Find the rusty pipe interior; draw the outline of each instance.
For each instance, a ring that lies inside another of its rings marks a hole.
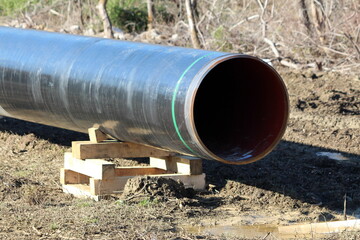
[[[205,77],[201,83],[197,91],[194,103],[194,122],[197,133],[203,144],[215,155],[227,161],[242,163],[248,163],[247,158],[251,162],[263,157],[273,149],[284,133],[288,117],[288,99],[286,89],[278,74],[270,67],[265,67],[263,63],[256,59],[252,58],[234,58],[223,62],[214,67]]]

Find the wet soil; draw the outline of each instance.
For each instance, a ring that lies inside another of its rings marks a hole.
[[[150,201],[160,201],[164,202],[168,201],[172,199],[180,199],[186,197],[192,197],[195,195],[195,191],[191,188],[186,188],[182,182],[164,178],[160,177],[152,177],[148,176],[140,177],[140,176],[128,180],[124,188],[121,198],[127,201],[134,199],[137,199],[134,201],[139,201],[139,199],[147,199]]]
[[[204,161],[203,166],[208,186],[206,191],[197,192],[185,189],[183,185],[175,181],[147,178],[137,178],[128,183],[125,193],[121,196],[97,202],[75,198],[62,192],[59,182],[59,170],[63,164],[63,153],[71,149],[71,141],[88,139],[86,135],[70,131],[8,118],[0,118],[0,239],[278,239],[283,237],[271,233],[278,226],[299,223],[308,223],[359,218],[360,212],[360,76],[327,72],[295,71],[279,69],[288,87],[291,106],[291,112],[287,130],[283,139],[273,152],[258,162],[241,166],[228,165],[212,161]],[[319,236],[315,238],[344,239],[360,237],[360,233],[353,233]],[[146,160],[134,160],[112,159],[118,165],[146,165]],[[294,235],[294,240],[301,237]],[[255,230],[254,226],[261,230]]]

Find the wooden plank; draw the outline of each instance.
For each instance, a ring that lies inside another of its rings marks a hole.
[[[117,177],[111,180],[102,180],[98,179],[90,178],[90,193],[94,195],[99,195],[110,194],[119,193],[123,190],[126,183],[128,179],[134,177],[132,176],[125,176],[121,177]]]
[[[91,194],[90,187],[89,185],[79,184],[71,184],[67,185],[63,185],[62,188],[64,193],[72,194],[73,195],[78,198],[88,198],[98,201],[104,197],[100,196],[99,196]]]
[[[90,142],[97,143],[104,141],[104,140],[108,139],[107,135],[100,130],[98,129],[100,128],[89,128],[88,130],[90,141]]]
[[[203,172],[202,174],[198,175],[177,174],[166,174],[154,175],[150,175],[156,177],[156,176],[160,177],[171,178],[175,180],[179,180],[184,183],[185,187],[191,187],[195,189],[196,190],[204,190],[206,186],[205,175]]]
[[[169,156],[173,153],[167,151],[155,148],[137,144],[126,142],[121,142],[107,141],[99,143],[93,143],[89,141],[72,141],[72,149],[73,157],[80,159],[85,159],[108,158],[113,158],[117,157],[121,158],[152,157],[162,157]]]
[[[173,172],[184,174],[197,175],[202,174],[202,159],[193,157],[183,156],[171,156],[169,157],[150,157],[150,165],[153,167],[161,168],[162,169]]]
[[[72,171],[72,170],[61,168],[60,171],[60,183],[64,185],[67,184],[88,184],[89,182],[89,177],[80,173]]]
[[[113,179],[107,180],[102,180],[98,179],[90,178],[90,184],[91,194],[96,195],[100,195],[118,193],[123,191],[125,185],[128,179],[135,177],[136,176],[120,176]],[[178,174],[156,174],[154,175],[149,175],[152,177],[158,177],[171,178],[175,180],[179,180],[184,183],[185,187],[191,187],[197,190],[204,190],[206,185],[205,180],[205,174],[196,175]]]
[[[125,167],[115,168],[115,175],[118,176],[132,176],[145,175],[160,174],[164,174],[168,172],[166,170],[153,167],[131,166],[133,167]]]
[[[292,234],[290,235],[299,234],[305,234],[303,235],[311,234],[315,234],[336,233],[346,231],[359,231],[360,229],[360,219],[357,219],[353,220],[342,221],[326,222],[315,223],[303,224],[299,224],[287,226],[279,226],[277,231],[281,234]]]
[[[78,159],[73,157],[72,153],[68,152],[64,154],[64,168],[67,169],[95,178],[100,179],[111,179],[115,177],[115,164],[109,162],[104,160],[98,159],[88,159],[84,160]]]

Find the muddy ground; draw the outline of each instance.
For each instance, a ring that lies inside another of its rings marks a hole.
[[[338,235],[304,236],[295,233],[289,236],[283,236],[276,231],[276,226],[344,219],[344,199],[347,219],[360,218],[360,76],[326,72],[294,71],[279,69],[288,87],[291,103],[291,115],[285,136],[276,149],[263,160],[245,166],[233,166],[211,161],[204,161],[204,171],[207,176],[208,190],[201,192],[186,190],[177,183],[159,180],[139,179],[132,183],[125,196],[97,202],[75,198],[62,192],[59,182],[59,169],[63,166],[63,153],[70,150],[71,141],[88,139],[86,135],[69,131],[8,118],[0,118],[0,239],[265,239],[298,238],[355,239],[360,237],[360,233],[343,233]],[[147,164],[144,160],[139,161],[115,159],[117,164],[122,165]],[[144,184],[150,182],[154,186],[151,191],[144,191]]]

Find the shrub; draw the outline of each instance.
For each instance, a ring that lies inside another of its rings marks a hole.
[[[175,18],[173,14],[169,12],[168,11],[164,5],[156,5],[155,8],[156,8],[155,13],[156,11],[156,18],[159,18],[157,19],[166,23],[173,23],[175,20]]]
[[[109,1],[107,8],[108,8],[109,16],[113,25],[127,32],[141,32],[147,29],[148,20],[147,11],[147,7],[145,1],[135,0],[124,0],[120,1],[116,0],[111,0],[113,1]],[[154,4],[155,10],[155,16],[156,20],[167,23],[174,22],[174,15],[167,10],[166,6],[162,3]]]
[[[147,27],[147,13],[146,9],[142,9],[137,7],[134,7],[124,8],[118,5],[114,5],[114,6],[109,7],[109,15],[113,25],[127,32],[138,32],[145,31]]]
[[[18,11],[20,11],[29,6],[32,4],[38,3],[40,1],[38,0],[0,0],[0,15],[5,16],[9,16],[13,15]]]

